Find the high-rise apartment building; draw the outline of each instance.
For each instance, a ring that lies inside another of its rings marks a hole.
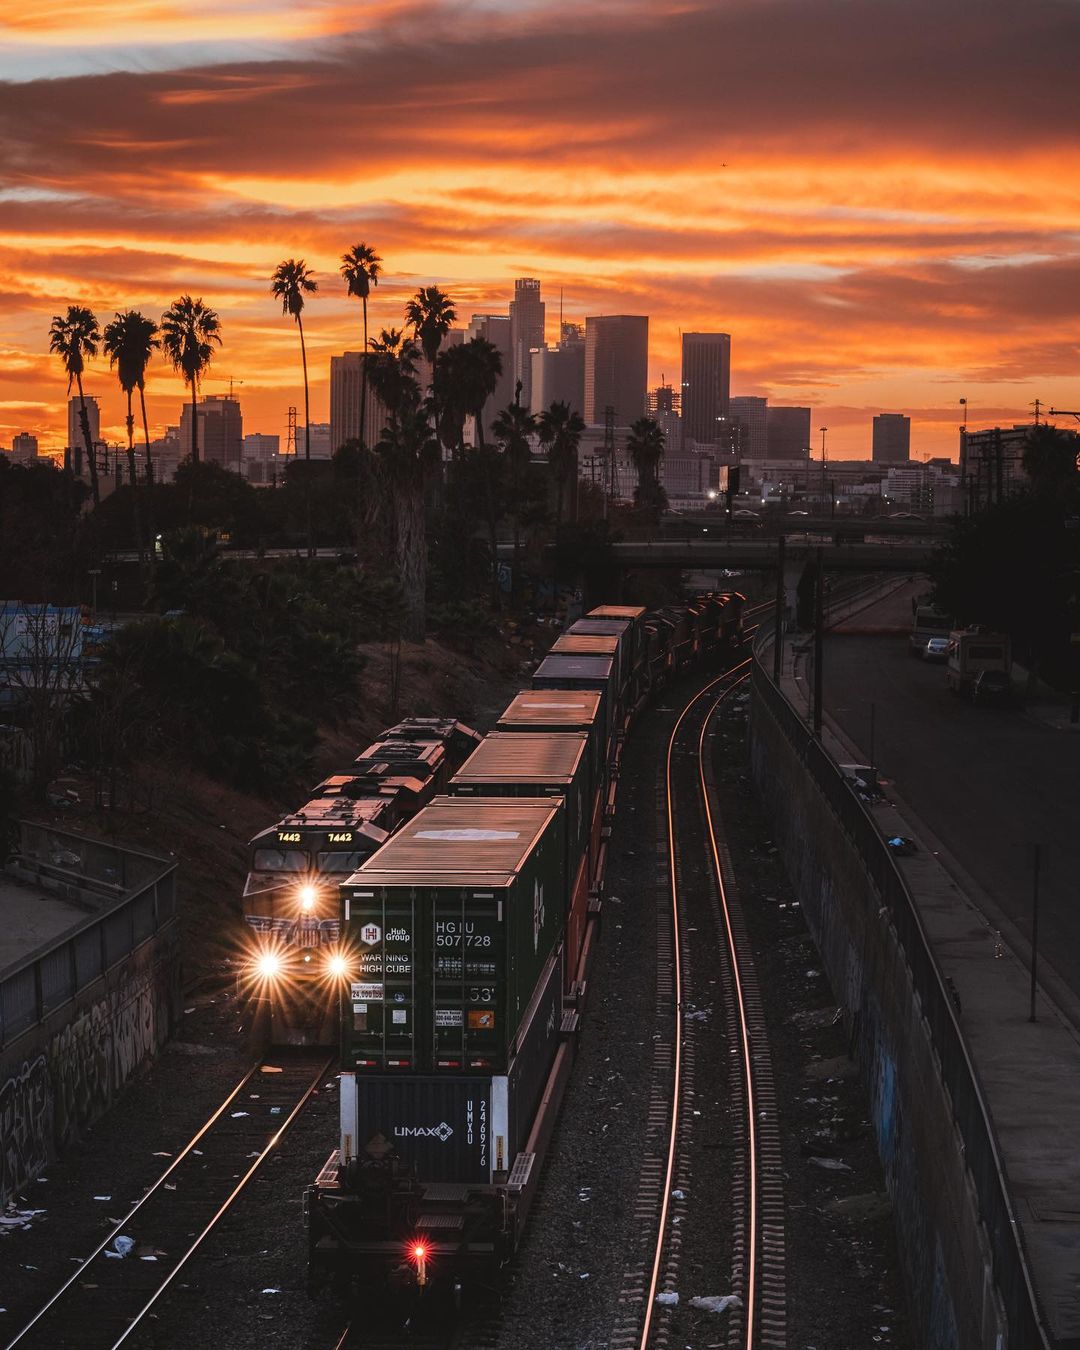
[[[197,403],[198,456],[201,461],[214,464],[237,473],[242,472],[243,452],[242,414],[239,399],[230,395],[208,395]],[[192,454],[192,407],[186,401],[182,407],[180,429],[180,439],[183,456]]]
[[[513,402],[515,382],[511,333],[511,320],[508,315],[486,314],[473,314],[464,336],[467,343],[478,336],[491,343],[499,352],[502,359],[502,371],[494,393],[484,406],[484,436],[489,439],[491,425],[497,414]]]
[[[718,422],[729,415],[730,395],[730,335],[723,333],[683,333],[682,339],[681,411],[683,444],[715,445],[718,441]]]
[[[259,433],[248,433],[243,436],[243,457],[246,462],[264,462],[277,456],[280,452],[280,436],[275,434]]]
[[[768,405],[766,412],[767,457],[771,460],[795,460],[809,457],[812,410],[806,407]]]
[[[613,407],[615,425],[628,426],[645,414],[648,360],[648,317],[633,315],[592,316],[586,318],[584,419],[588,425],[604,425],[606,408]]]
[[[38,440],[36,436],[27,432],[20,432],[15,434],[12,441],[11,456],[13,462],[20,463],[35,462],[38,456]]]
[[[767,455],[767,399],[763,397],[742,396],[729,399],[731,420],[739,427],[739,446],[741,457],[751,459],[764,459]]]
[[[531,371],[532,411],[539,414],[554,402],[564,402],[581,417],[584,412],[585,369],[585,344],[583,336],[565,335],[563,341],[556,347],[545,346],[531,352]]]
[[[512,379],[514,388],[521,381],[520,403],[522,407],[536,411],[541,405],[533,406],[531,400],[531,384],[532,376],[531,351],[544,347],[545,333],[545,304],[541,301],[540,281],[532,278],[515,279],[514,299],[509,304],[510,336],[512,352]]]
[[[896,413],[880,413],[873,418],[872,447],[872,459],[876,462],[898,462],[910,460],[910,417]]]
[[[369,383],[364,414],[364,426],[361,428],[361,414],[364,354],[359,352],[347,352],[330,358],[330,407],[329,440],[331,455],[349,440],[363,440],[370,448],[380,440],[387,416],[386,408],[376,396]],[[297,452],[303,454],[299,430]]]

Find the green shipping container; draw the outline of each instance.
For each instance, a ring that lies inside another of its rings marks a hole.
[[[588,737],[580,733],[550,733],[543,735],[497,731],[488,735],[451,781],[448,790],[454,797],[562,797],[565,801],[568,874],[572,882],[581,859],[588,847],[591,821],[591,768],[588,752]]]
[[[562,802],[536,798],[472,800],[439,796],[399,831],[342,886],[344,946],[354,964],[343,1019],[343,1067],[359,1072],[500,1072],[508,1067],[523,1016],[545,965],[562,937],[568,884]]]
[[[499,719],[495,730],[529,733],[568,732],[584,732],[589,738],[593,786],[599,785],[605,765],[605,742],[601,693],[589,690],[547,690],[523,690],[510,703]]]

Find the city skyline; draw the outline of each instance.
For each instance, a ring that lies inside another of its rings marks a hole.
[[[0,111],[7,133],[0,157],[0,285],[5,299],[0,345],[0,442],[26,429],[55,451],[64,441],[64,380],[47,351],[48,320],[69,303],[89,303],[103,322],[130,305],[155,316],[181,291],[200,295],[222,315],[224,343],[208,393],[240,378],[253,425],[278,433],[289,405],[302,405],[294,330],[268,292],[268,277],[282,256],[304,256],[322,283],[304,316],[312,368],[312,419],[328,418],[329,356],[359,347],[359,311],[337,282],[337,256],[360,237],[379,248],[386,270],[371,298],[371,327],[400,323],[403,302],[420,284],[440,284],[462,315],[507,312],[515,277],[536,277],[548,302],[547,341],[558,339],[554,300],[561,291],[566,318],[637,312],[650,315],[649,386],[677,375],[680,330],[731,332],[736,350],[731,392],[815,409],[838,459],[867,452],[872,415],[897,408],[911,416],[914,454],[956,454],[963,396],[973,425],[1023,421],[1035,396],[1054,406],[1076,407],[1077,194],[1068,169],[1077,152],[1067,57],[1080,33],[1080,17],[1067,6],[987,4],[977,25],[928,6],[749,5],[692,8],[618,3],[587,12],[547,0],[522,8],[490,0],[464,15],[455,5],[291,6],[233,1],[183,11],[139,0],[119,10],[111,0],[59,11],[12,0],[0,22]],[[109,441],[122,438],[122,400],[103,360],[87,374]],[[155,431],[176,418],[181,383],[157,365],[147,394]],[[552,94],[541,118],[527,115],[521,89]],[[375,124],[369,107],[408,109]],[[471,84],[486,91],[475,103],[454,92]],[[971,78],[948,55],[962,45]],[[1048,103],[1038,91],[1055,82],[1062,96]],[[116,30],[138,34],[137,44],[117,43]],[[1029,59],[1018,69],[1012,55],[1022,42]],[[627,77],[650,53],[642,79]]]

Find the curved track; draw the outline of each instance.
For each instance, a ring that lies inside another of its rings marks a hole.
[[[749,660],[738,663],[700,688],[679,712],[668,741],[659,800],[664,849],[662,885],[658,886],[657,941],[657,1014],[660,1033],[655,1043],[646,1146],[642,1159],[635,1216],[643,1227],[643,1247],[627,1265],[620,1310],[610,1343],[612,1350],[655,1350],[674,1336],[668,1313],[656,1296],[676,1289],[684,1222],[690,1218],[690,1204],[729,1211],[731,1220],[729,1289],[739,1297],[724,1325],[724,1344],[746,1349],[784,1346],[783,1210],[782,1177],[774,1095],[763,1012],[738,898],[718,821],[711,805],[710,727],[715,712],[748,678]],[[730,1205],[720,1195],[691,1194],[694,1080],[696,1052],[711,1053],[715,1033],[688,1015],[695,986],[690,936],[711,928],[731,1060],[733,1191]]]
[[[143,1197],[80,1264],[75,1272],[8,1345],[9,1350],[114,1350],[126,1343],[269,1157],[333,1065],[332,1059],[323,1052],[264,1061],[252,1068]]]

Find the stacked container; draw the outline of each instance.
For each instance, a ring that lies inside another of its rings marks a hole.
[[[486,738],[448,786],[451,795],[463,797],[553,797],[563,804],[568,886],[563,950],[564,988],[569,992],[575,980],[587,922],[589,894],[599,851],[599,830],[593,839],[594,797],[599,787],[593,781],[586,734],[577,733],[496,732]]]

